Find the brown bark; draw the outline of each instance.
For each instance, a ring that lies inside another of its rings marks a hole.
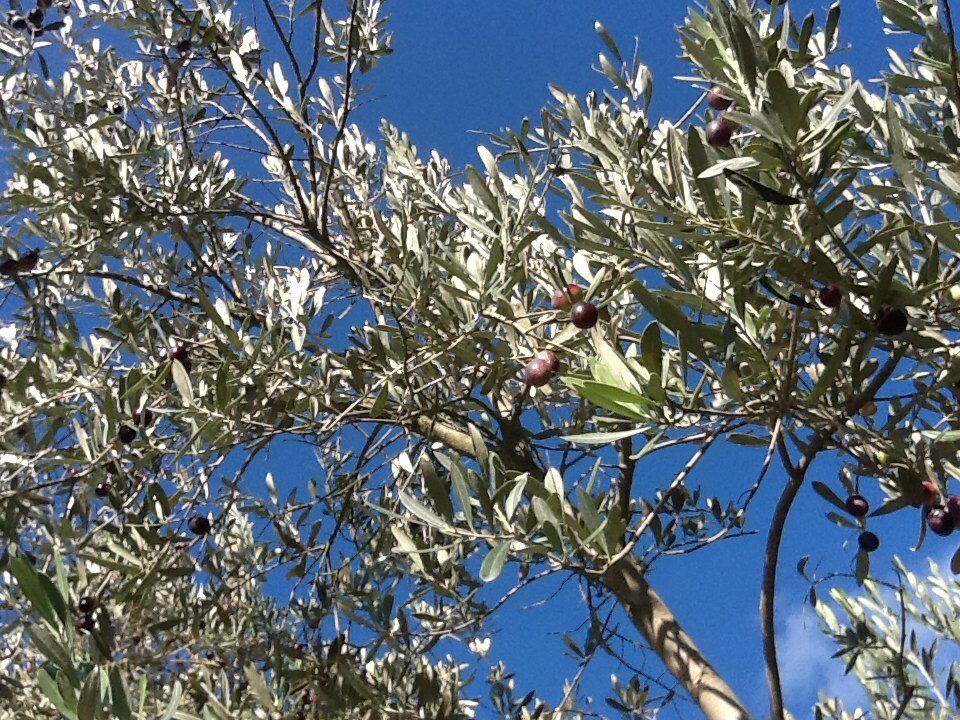
[[[666,668],[680,683],[699,706],[707,720],[750,720],[750,716],[734,692],[712,667],[690,637],[681,627],[677,619],[659,596],[648,583],[638,562],[633,557],[627,557],[612,566],[603,577],[604,584],[615,595],[635,626],[660,658]]]

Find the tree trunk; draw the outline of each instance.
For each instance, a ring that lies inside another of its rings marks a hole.
[[[682,628],[674,615],[646,580],[638,562],[628,556],[612,567],[603,577],[604,584],[616,596],[634,624],[660,658],[666,668],[683,686],[700,708],[707,720],[750,720],[750,715],[735,694],[704,657],[693,641]]]

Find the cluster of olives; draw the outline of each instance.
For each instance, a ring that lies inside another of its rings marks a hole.
[[[552,297],[551,305],[554,310],[561,312],[568,312],[571,323],[579,329],[589,329],[595,326],[599,318],[599,310],[594,303],[583,300],[584,290],[579,285],[569,284],[564,288],[558,289]],[[528,361],[523,370],[523,378],[529,386],[540,387],[547,384],[559,369],[560,362],[558,356],[553,351],[545,350],[538,353]]]
[[[140,407],[131,413],[130,422],[122,424],[119,428],[117,436],[122,444],[129,445],[137,438],[139,430],[148,427],[153,423],[154,417],[153,411],[145,407]],[[188,374],[192,369],[192,365],[187,348],[183,345],[174,345],[167,350],[167,358],[169,362],[178,362]]]
[[[37,0],[35,7],[24,15],[18,12],[13,11],[9,11],[7,15],[7,21],[10,26],[17,30],[26,31],[33,37],[38,37],[42,36],[46,29],[50,29],[51,25],[44,25],[46,11],[51,8],[53,4],[53,0]]]
[[[921,503],[927,526],[931,532],[942,537],[950,536],[960,524],[960,495],[951,496],[943,503],[938,486],[931,482],[924,482],[921,491]],[[848,513],[859,520],[866,517],[871,507],[865,497],[856,492],[846,499],[845,506]],[[880,541],[875,532],[863,531],[858,538],[859,547],[868,554],[878,549]]]
[[[568,284],[565,288],[557,290],[552,299],[551,305],[554,310],[569,312],[572,324],[580,329],[590,329],[597,323],[599,316],[599,311],[593,303],[581,300],[585,291],[577,284]]]
[[[878,333],[890,337],[900,335],[908,328],[908,317],[904,309],[888,304],[883,304],[877,310],[873,319],[874,327]],[[833,309],[840,306],[844,297],[843,291],[837,284],[829,284],[820,288],[818,295],[820,303],[825,307]]]
[[[95,613],[98,606],[98,602],[96,598],[91,596],[85,596],[80,598],[77,604],[77,610],[78,614],[74,622],[75,630],[83,632],[91,632],[96,626]]]
[[[730,145],[733,133],[733,126],[729,120],[721,114],[706,125],[705,133],[708,144],[714,147],[726,147]],[[707,103],[714,110],[720,113],[730,108],[734,100],[720,87],[714,86],[707,93]]]

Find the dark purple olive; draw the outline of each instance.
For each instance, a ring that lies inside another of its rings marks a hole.
[[[865,497],[859,494],[852,494],[845,500],[845,506],[848,512],[854,517],[861,518],[867,515],[869,511],[869,504]]]
[[[858,544],[860,549],[867,553],[871,553],[879,549],[880,541],[877,535],[869,531],[865,531],[858,536]]]
[[[955,525],[960,524],[960,496],[954,495],[947,499],[946,506],[946,510],[954,518]]]
[[[940,505],[941,501],[940,490],[937,484],[933,482],[928,481],[922,483],[920,489],[920,500],[922,505],[928,508],[932,508]]]
[[[904,310],[885,304],[880,307],[877,312],[874,319],[876,331],[887,336],[895,336],[901,334],[907,329],[908,323],[908,319]]]
[[[570,312],[570,318],[573,325],[580,329],[589,329],[596,325],[599,315],[598,309],[593,303],[581,301],[573,305]]]
[[[933,508],[927,514],[927,524],[931,531],[940,536],[949,536],[953,531],[955,527],[955,522],[953,516],[942,508]]]
[[[74,625],[77,631],[82,631],[91,632],[95,626],[95,622],[92,616],[87,613],[76,618]]]
[[[85,615],[90,615],[98,607],[98,602],[96,598],[91,596],[85,596],[80,598],[77,604],[78,611]]]
[[[100,498],[104,498],[109,496],[110,490],[110,484],[107,482],[101,482],[96,486],[94,491],[96,496]]]
[[[137,438],[137,430],[130,425],[124,424],[118,429],[118,439],[124,444],[130,444]]]
[[[145,427],[150,425],[153,423],[154,415],[152,411],[148,408],[143,408],[132,411],[131,418],[134,424]]]
[[[820,303],[826,307],[831,308],[836,308],[841,304],[843,297],[842,291],[836,284],[829,284],[820,289],[819,294]]]
[[[179,361],[188,374],[192,368],[192,363],[189,357],[189,354],[185,346],[181,345],[172,346],[168,351],[168,359],[172,361]]]
[[[550,380],[553,374],[547,361],[539,358],[534,358],[527,363],[524,368],[523,373],[524,380],[530,385],[536,387],[540,387],[547,384]]]
[[[707,93],[706,99],[709,106],[716,111],[722,111],[727,110],[733,104],[733,100],[725,92],[720,86],[713,86]]]
[[[205,535],[210,531],[211,527],[210,522],[208,518],[200,515],[195,515],[190,518],[187,524],[190,531],[196,535]]]
[[[705,132],[708,144],[714,147],[726,147],[730,145],[733,133],[733,128],[730,122],[724,117],[720,117],[713,120],[706,125]]]

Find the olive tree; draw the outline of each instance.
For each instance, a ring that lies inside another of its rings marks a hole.
[[[955,577],[945,578],[934,561],[930,563],[929,574],[922,576],[910,571],[901,561],[895,560],[895,583],[866,579],[862,594],[852,596],[840,588],[830,590],[830,602],[815,602],[822,628],[834,639],[838,647],[836,654],[863,689],[873,717],[889,720],[937,719],[955,717],[959,693],[957,656],[960,640],[956,619],[960,613],[960,584]],[[864,716],[863,709],[846,708],[842,700],[823,696],[816,708],[816,717],[846,720]]]
[[[922,513],[934,532],[948,535],[960,506],[945,503],[957,468],[959,363],[956,359],[960,89],[951,21],[934,0],[878,0],[885,28],[914,38],[909,56],[896,55],[881,87],[862,83],[836,61],[842,2],[801,20],[782,1],[708,0],[678,31],[699,100],[681,119],[651,116],[652,74],[598,25],[605,88],[580,98],[557,87],[538,118],[485,137],[476,167],[455,168],[387,122],[375,138],[356,125],[358,106],[392,40],[378,0],[235,3],[226,0],[100,1],[13,8],[0,32],[4,156],[0,453],[5,584],[0,589],[3,630],[1,718],[352,718],[587,717],[603,712],[646,718],[684,697],[708,720],[749,719],[745,706],[654,589],[655,564],[758,529],[766,540],[760,613],[772,719],[785,718],[773,613],[781,537],[796,496],[808,484],[823,496],[833,521],[861,532],[855,576],[866,583],[877,537],[866,529],[870,513]],[[583,591],[584,638],[570,643],[580,669],[559,688],[519,688],[508,667],[495,664],[484,681],[452,646],[478,636],[496,610],[546,578],[570,580]],[[934,677],[904,669],[894,711],[888,694],[871,693],[877,717],[924,717]],[[593,709],[581,686],[586,666],[601,653],[621,663],[631,679],[615,682],[605,708]],[[696,472],[722,443],[739,446],[746,473],[712,480]],[[626,625],[673,679],[643,675],[623,643]],[[764,482],[780,484],[773,514],[757,513],[750,505]],[[836,479],[809,477],[817,462],[841,470]],[[879,642],[899,636],[880,621],[870,630]]]

